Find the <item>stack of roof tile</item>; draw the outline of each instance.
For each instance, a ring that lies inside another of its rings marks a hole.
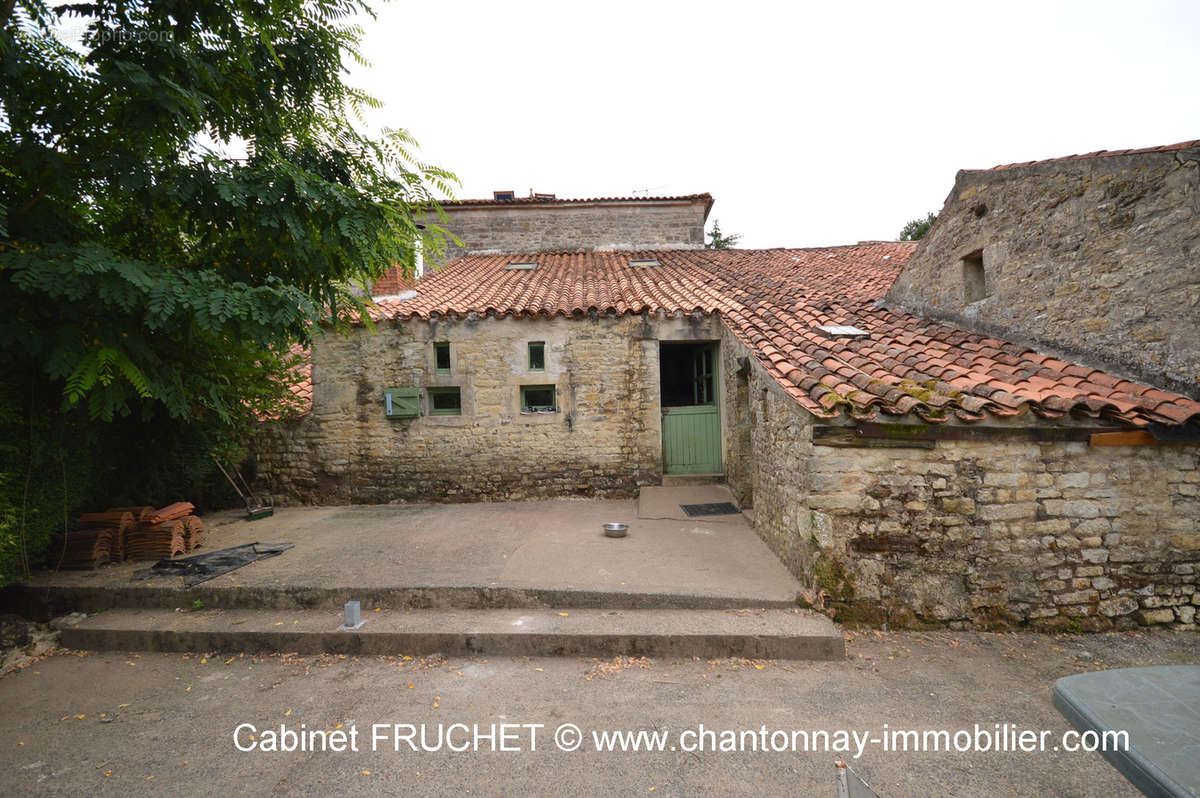
[[[150,523],[155,524],[181,519],[191,514],[195,508],[193,504],[188,502],[177,502],[168,505],[155,511],[151,517],[147,519]]]
[[[111,561],[111,548],[114,528],[106,526],[91,526],[75,530],[67,534],[64,539],[60,539],[59,547],[60,553],[58,567],[64,569],[90,569]]]
[[[124,557],[124,540],[128,530],[135,526],[135,518],[133,514],[122,509],[96,513],[84,513],[77,520],[75,532],[68,535],[66,544],[67,552],[64,556],[62,567],[67,568],[90,567],[111,561],[121,561]],[[88,541],[92,541],[92,550],[90,561],[83,556],[88,545]]]
[[[186,551],[190,552],[202,544],[204,529],[204,525],[200,518],[194,515],[189,515],[181,519],[184,526],[184,540],[186,547]]]
[[[190,552],[202,543],[204,526],[201,520],[192,514],[195,508],[191,502],[176,502],[157,509],[152,507],[140,508],[139,521],[127,534],[125,548],[125,558],[132,560],[167,559]]]
[[[187,552],[184,523],[180,518],[151,524],[140,524],[128,533],[125,543],[125,555],[128,560],[146,560],[169,559]]]
[[[117,512],[127,512],[133,515],[135,522],[140,523],[149,523],[157,510],[152,506],[133,506],[131,507],[117,507],[109,508],[106,512],[110,513]]]
[[[76,528],[58,543],[58,550],[62,551],[60,568],[94,568],[102,564],[127,560],[164,559],[190,552],[203,543],[204,523],[192,513],[195,506],[187,502],[177,502],[158,509],[151,506],[115,507],[102,512],[82,514],[77,521]]]

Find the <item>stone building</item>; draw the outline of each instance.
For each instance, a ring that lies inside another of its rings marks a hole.
[[[491,199],[450,201],[442,206],[448,218],[445,226],[464,243],[448,248],[446,256],[450,259],[472,252],[528,252],[561,250],[654,249],[701,248],[704,243],[704,227],[714,199],[708,193],[681,196],[574,199],[561,199],[552,194],[531,193],[529,197],[518,197],[512,191],[496,191]]]
[[[958,323],[1140,377],[1150,383],[1200,399],[1200,142],[1195,141],[1145,150],[1109,152],[960,172],[936,223],[888,294],[887,301],[920,314]]]
[[[704,228],[714,200],[708,193],[679,196],[561,199],[552,194],[530,192],[529,197],[517,197],[514,191],[495,191],[492,199],[454,200],[442,204],[445,219],[426,214],[424,223],[440,225],[458,240],[448,242],[444,252],[423,259],[421,270],[429,272],[462,255],[473,253],[655,249],[696,249],[704,246]],[[399,294],[414,287],[412,279],[397,268],[380,280],[372,292],[375,296]]]
[[[900,301],[925,291],[931,309],[943,290],[963,300],[962,259],[983,249],[986,291],[999,292],[1009,268],[1011,222],[976,238],[944,232],[963,223],[957,190],[925,243],[869,242],[830,248],[716,251],[676,248],[469,253],[417,282],[414,292],[378,299],[376,331],[324,336],[313,346],[309,413],[272,426],[259,447],[260,469],[278,500],[315,503],[496,500],[559,495],[628,496],[675,473],[723,476],[763,540],[842,618],[899,625],[1007,626],[1096,629],[1162,623],[1194,628],[1200,593],[1200,400],[1135,378],[1132,368],[1101,368],[1084,353],[1070,359],[972,325],[975,315],[961,311],[954,324],[901,308]],[[1190,222],[1162,226],[1155,251],[1177,252],[1196,237],[1195,185],[1178,197]],[[1000,220],[1018,212],[990,188],[987,214]],[[1079,285],[1093,285],[1087,263],[1073,263]]]

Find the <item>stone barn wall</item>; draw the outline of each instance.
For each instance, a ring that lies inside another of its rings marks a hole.
[[[714,340],[720,323],[708,316],[605,316],[593,318],[481,318],[380,322],[377,334],[360,327],[345,335],[329,333],[313,347],[313,410],[303,419],[269,425],[256,442],[259,471],[267,489],[282,503],[383,503],[399,501],[457,501],[504,500],[568,495],[633,496],[639,486],[660,483],[662,468],[659,398],[659,340]],[[461,389],[462,416],[428,415],[428,396],[422,391],[423,416],[393,420],[384,415],[384,388],[453,386]],[[555,384],[559,412],[548,414],[520,413],[520,385]],[[435,375],[433,342],[450,342],[451,374]],[[545,372],[528,370],[528,342],[545,341]]]
[[[1156,386],[1200,398],[1200,145],[1171,151],[1071,159],[982,171],[961,171],[943,209],[888,294],[887,301],[924,315],[946,319],[1076,361],[1134,377]]]
[[[726,462],[743,460],[746,467],[727,471],[735,496],[751,503],[755,531],[803,582],[826,592],[840,619],[893,626],[948,625],[959,628],[993,628],[1028,625],[1039,628],[1096,630],[1165,623],[1193,629],[1200,601],[1200,445],[1092,447],[1085,443],[938,441],[933,449],[833,447],[813,444],[814,419],[794,403],[757,364],[752,364],[746,387],[750,437],[741,455],[730,446]],[[724,346],[726,402],[738,388],[732,365],[744,353],[735,340]]]
[[[448,261],[469,252],[492,251],[519,253],[566,250],[599,250],[614,249],[637,250],[687,248],[701,248],[704,244],[704,227],[712,199],[706,196],[697,198],[626,200],[588,200],[556,201],[540,204],[525,201],[459,204],[449,203],[443,207],[449,218],[444,225],[464,242],[461,246],[448,243],[444,259]]]

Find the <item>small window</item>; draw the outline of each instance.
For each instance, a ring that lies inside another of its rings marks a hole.
[[[631,268],[651,268],[658,267],[662,264],[656,259],[639,259],[635,260],[630,260],[629,264]]]
[[[536,342],[530,342],[528,346],[528,356],[529,370],[534,371],[545,371],[545,343],[538,341]]]
[[[433,416],[447,416],[452,415],[456,416],[462,414],[461,392],[459,387],[427,388],[429,400],[429,414]]]
[[[493,193],[494,201],[511,201],[515,200],[515,191],[494,191]]]
[[[438,342],[434,344],[435,368],[435,373],[440,374],[449,374],[451,370],[450,344],[447,342]]]
[[[987,295],[987,291],[983,252],[981,249],[962,257],[963,284],[966,303],[972,303],[984,299]]]
[[[535,270],[538,264],[535,262],[510,262],[505,268],[508,270]]]
[[[557,412],[556,397],[556,389],[554,385],[533,385],[521,387],[521,413],[550,413]]]

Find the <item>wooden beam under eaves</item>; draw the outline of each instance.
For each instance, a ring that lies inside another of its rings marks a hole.
[[[1159,441],[1148,431],[1142,430],[1098,433],[1090,435],[1090,445],[1094,447],[1107,446],[1137,446],[1164,445],[1163,441]]]

